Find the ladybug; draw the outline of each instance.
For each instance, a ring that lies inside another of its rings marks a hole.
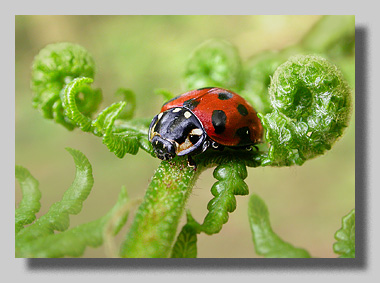
[[[210,147],[221,150],[226,146],[237,149],[245,148],[250,149],[257,143],[261,142],[263,134],[263,127],[254,109],[239,95],[229,90],[215,87],[207,87],[189,91],[170,100],[163,105],[160,113],[153,118],[149,128],[149,139],[158,158],[164,160],[169,160],[175,157],[176,155],[181,156],[188,155],[189,161],[189,166],[195,167],[195,162],[191,159],[191,155],[195,155],[203,152]]]

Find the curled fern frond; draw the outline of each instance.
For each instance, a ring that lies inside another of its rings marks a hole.
[[[95,121],[93,121],[93,125],[97,127],[97,132],[102,134],[103,138],[103,143],[108,147],[110,151],[115,153],[115,155],[121,158],[127,153],[136,154],[138,150],[139,146],[136,135],[129,135],[124,132],[124,134],[120,133],[114,133],[113,127],[115,120],[121,112],[124,107],[126,103],[124,102],[120,102],[112,105],[101,112]]]
[[[102,98],[101,90],[91,88],[94,75],[94,61],[88,52],[81,46],[69,43],[59,43],[46,46],[34,59],[31,87],[35,95],[33,105],[41,111],[45,118],[51,119],[71,130],[77,127],[86,132],[91,132],[95,135],[103,138],[103,143],[121,159],[126,153],[137,154],[139,147],[153,155],[153,151],[147,139],[148,125],[143,132],[130,129],[120,131],[114,127],[117,118],[123,121],[129,120],[133,117],[136,106],[135,94],[129,89],[119,88],[115,94],[122,97],[122,101],[114,104],[103,110],[94,121],[91,117],[97,110]]]
[[[76,176],[73,183],[63,196],[62,200],[52,205],[48,212],[42,216],[29,226],[21,230],[16,236],[16,257],[47,257],[52,258],[68,256],[75,257],[81,256],[87,246],[96,247],[101,245],[104,240],[106,229],[112,223],[111,231],[112,235],[116,235],[125,223],[127,219],[129,211],[124,209],[128,200],[126,189],[122,188],[115,206],[104,216],[97,220],[79,225],[73,228],[69,229],[69,214],[78,214],[81,210],[84,201],[89,194],[93,184],[92,170],[90,164],[85,156],[79,151],[73,149],[67,148],[74,159],[76,167]],[[25,221],[20,223],[20,218],[26,211],[28,207],[39,210],[39,204],[38,200],[40,196],[39,191],[36,191],[36,181],[27,170],[21,167],[16,167],[16,174],[17,178],[20,182],[24,195],[22,202],[19,208],[22,211],[16,211],[16,224],[25,224]],[[33,217],[29,217],[27,222],[30,223],[34,220]],[[61,233],[57,233],[53,231],[61,231]]]
[[[36,218],[35,214],[38,212],[41,206],[40,201],[41,197],[41,193],[38,187],[38,182],[31,174],[27,169],[21,166],[16,166],[15,173],[16,178],[20,184],[20,186],[22,193],[22,199],[19,204],[18,208],[15,211],[15,234],[17,234],[24,226],[33,222]]]
[[[235,89],[239,87],[240,81],[239,77],[241,72],[241,61],[240,56],[235,46],[226,41],[213,39],[207,41],[202,44],[194,51],[187,64],[184,76],[184,86],[187,90],[210,86],[223,87],[230,89]]]
[[[46,214],[42,216],[33,223],[19,232],[16,237],[16,249],[22,249],[23,247],[28,245],[28,242],[48,235],[54,234],[54,231],[65,231],[69,226],[70,221],[69,219],[69,215],[77,214],[81,211],[83,203],[89,194],[93,184],[92,168],[91,165],[85,156],[80,151],[69,148],[67,149],[74,159],[76,170],[76,176],[71,186],[64,194],[61,201],[54,203]]]
[[[301,56],[293,57],[279,67],[274,74],[269,91],[274,112],[264,115],[258,113],[266,132],[266,140],[270,145],[268,157],[263,161],[263,165],[282,166],[289,166],[293,164],[301,165],[308,159],[325,153],[343,133],[343,131],[348,125],[351,114],[351,91],[337,67],[320,57],[314,56]]]
[[[151,118],[136,118],[127,121],[123,120],[115,120],[113,127],[113,131],[119,135],[123,135],[127,137],[135,137],[135,141],[137,142],[139,147],[151,155],[151,156],[156,157],[152,145],[148,139],[148,131],[151,120]]]
[[[65,88],[63,97],[62,101],[62,105],[65,112],[66,116],[70,119],[79,127],[86,132],[91,131],[91,125],[92,119],[81,112],[77,104],[77,95],[85,90],[89,89],[89,84],[93,83],[93,79],[85,77],[80,77],[82,78],[77,78],[68,83]]]
[[[147,145],[147,138],[148,126],[144,127],[146,124],[140,124],[140,129],[136,131],[136,125],[130,129],[128,125],[132,124],[125,120],[121,120],[118,123],[119,127],[115,127],[116,119],[122,117],[130,117],[133,113],[134,109],[134,105],[131,106],[127,112],[123,112],[123,110],[126,106],[127,102],[125,100],[111,105],[105,109],[93,120],[87,116],[81,113],[75,98],[82,89],[87,89],[88,85],[92,83],[92,79],[88,78],[77,78],[68,83],[65,89],[63,97],[63,105],[66,115],[72,120],[75,125],[85,132],[91,132],[95,135],[103,138],[103,142],[108,148],[112,152],[118,157],[121,158],[127,153],[135,155],[140,147],[151,154],[153,154],[153,149]],[[131,90],[119,89],[117,93],[123,95],[125,99],[129,101],[133,104],[134,99],[134,94]],[[121,130],[120,124],[123,124],[124,128]]]
[[[86,77],[93,78],[95,73],[95,66],[94,61],[88,51],[81,46],[70,43],[54,43],[47,46],[41,50],[39,54],[35,57],[32,68],[31,88],[34,94],[33,101],[33,106],[39,110],[45,118],[53,120],[71,130],[76,126],[63,114],[64,110],[62,106],[61,95],[65,87],[72,79],[80,77]],[[75,97],[79,108],[82,113],[89,116],[96,111],[102,98],[100,89],[83,88],[82,91],[86,94],[91,93],[90,99],[83,100],[78,96]]]
[[[122,101],[126,102],[126,104],[122,111],[118,116],[118,119],[123,119],[128,120],[134,117],[134,114],[136,106],[136,99],[135,95],[133,91],[129,89],[120,88],[116,91],[115,95],[118,96],[122,96],[123,100]]]
[[[113,217],[118,217],[117,224],[113,229],[114,236],[126,222],[128,215],[128,211],[126,211],[121,215],[116,215],[120,208],[126,204],[128,200],[125,189],[120,192],[117,202],[111,210],[104,216],[96,220],[76,226],[61,233],[53,234],[37,239],[24,248],[19,256],[22,257],[52,258],[69,257],[78,257],[82,256],[87,246],[95,248],[101,246],[104,241],[104,235],[106,226]]]

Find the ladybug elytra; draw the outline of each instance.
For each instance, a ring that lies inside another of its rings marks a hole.
[[[151,142],[157,157],[163,160],[169,160],[176,156],[188,155],[189,159],[189,166],[193,163],[190,156],[203,152],[210,147],[217,149],[221,149],[225,146],[238,149],[243,148],[251,148],[252,145],[261,142],[263,131],[262,125],[254,109],[239,95],[229,90],[213,87],[208,87],[187,92],[170,100],[163,105],[160,113],[154,117],[150,125],[149,132],[149,141]]]

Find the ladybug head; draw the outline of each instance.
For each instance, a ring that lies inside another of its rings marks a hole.
[[[179,107],[175,108],[169,109],[164,112],[160,113],[154,117],[150,125],[149,132],[149,139],[152,144],[157,157],[163,160],[171,159],[177,155],[180,156],[188,154],[196,154],[206,150],[208,143],[206,142],[207,136],[201,123],[197,117],[189,110],[183,107]]]

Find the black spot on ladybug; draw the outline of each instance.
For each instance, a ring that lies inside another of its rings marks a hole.
[[[196,98],[192,98],[188,100],[186,100],[183,104],[183,106],[189,109],[190,110],[192,110],[197,107],[200,102],[201,101],[194,99]]]
[[[234,95],[228,92],[221,92],[219,93],[218,94],[218,99],[223,100],[227,100],[232,98],[233,96]]]
[[[239,145],[252,144],[252,142],[250,138],[250,131],[248,127],[244,127],[237,129],[235,135],[237,135],[240,139]]]
[[[224,111],[220,110],[214,110],[212,114],[212,123],[216,134],[220,134],[224,132],[226,124],[227,117]]]
[[[243,116],[244,116],[248,115],[248,111],[246,107],[242,104],[239,104],[237,108],[238,112]]]

